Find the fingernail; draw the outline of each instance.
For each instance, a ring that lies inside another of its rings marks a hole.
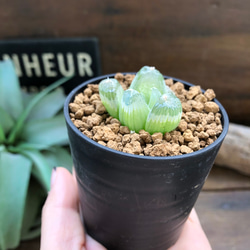
[[[57,167],[55,165],[52,170],[51,179],[51,188],[52,188],[56,178],[56,171]]]

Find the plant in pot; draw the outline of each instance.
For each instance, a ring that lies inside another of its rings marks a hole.
[[[116,250],[143,249],[165,250],[176,242],[181,232],[182,227],[195,203],[213,164],[222,142],[227,132],[229,123],[227,113],[223,107],[215,98],[214,90],[209,89],[205,91],[199,87],[181,80],[164,76],[154,68],[145,66],[137,73],[121,73],[102,76],[88,81],[75,88],[68,96],[65,103],[64,110],[73,160],[79,191],[80,203],[85,227],[88,233],[107,248]]]
[[[59,165],[70,168],[72,165],[72,159],[68,149],[64,146],[68,145],[68,140],[64,117],[61,111],[65,100],[65,96],[62,89],[56,88],[69,79],[67,78],[61,79],[38,93],[29,93],[22,91],[15,70],[14,66],[10,60],[0,62],[0,249],[4,250],[17,247],[21,240],[27,240],[39,236],[40,232],[41,218],[41,209],[50,188],[50,178],[52,167]]]

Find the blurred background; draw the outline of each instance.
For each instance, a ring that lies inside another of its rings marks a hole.
[[[144,65],[154,66],[164,74],[184,80],[200,86],[204,89],[211,88],[215,90],[218,99],[228,112],[230,122],[250,126],[250,0],[188,0],[156,0],[152,1],[134,0],[88,0],[53,0],[21,0],[0,0],[0,39],[4,40],[20,38],[81,38],[96,37],[99,43],[101,72],[105,74],[119,72],[137,71]],[[200,215],[202,223],[214,249],[247,249],[249,245],[250,224],[244,220],[250,216],[250,178],[229,170],[222,170],[216,167],[212,172],[197,203],[197,209]],[[19,249],[38,249],[39,240],[32,243],[21,245]],[[237,218],[238,222],[232,221],[232,218]]]

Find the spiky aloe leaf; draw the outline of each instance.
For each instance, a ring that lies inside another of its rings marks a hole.
[[[15,72],[15,69],[13,64],[11,60],[7,60],[3,61],[0,61],[0,107],[6,111],[11,117],[15,119],[18,118],[23,111],[23,105],[21,89],[20,87],[18,78]]]
[[[32,93],[24,91],[22,91],[22,96],[24,105],[24,109],[28,106],[30,102],[37,94],[36,92]]]
[[[25,149],[12,146],[9,146],[8,149],[9,151],[17,154],[22,155],[29,159],[33,164],[32,171],[32,175],[34,175],[46,191],[49,191],[50,187],[50,178],[51,176],[52,166],[49,166],[48,162],[46,160],[43,156],[42,152],[39,151],[35,149]]]
[[[22,133],[20,137],[25,142],[39,145],[39,144],[48,146],[59,145],[64,145],[68,143],[68,138],[67,133],[64,116],[65,115],[61,114],[49,119],[35,120],[28,121],[22,131]]]
[[[29,182],[31,172],[32,162],[27,158],[21,155],[9,153],[10,152],[0,152],[0,206],[1,210],[0,215],[0,249],[4,249],[3,250],[16,247],[19,243],[20,239],[20,233],[22,224],[25,205],[26,198]]]
[[[25,123],[26,118],[27,118],[31,111],[38,102],[51,91],[53,90],[67,81],[72,77],[66,77],[61,79],[60,79],[46,88],[42,91],[36,95],[34,97],[29,103],[18,119],[15,125],[11,131],[7,141],[9,145],[10,144],[13,144],[16,138],[17,137],[18,137]]]
[[[64,149],[60,150],[60,145],[67,143],[67,136],[64,118],[62,115],[58,115],[58,111],[62,108],[65,98],[62,90],[56,88],[71,78],[69,77],[61,79],[56,82],[37,94],[24,93],[21,89],[13,65],[9,60],[5,62],[0,62],[0,249],[9,249],[17,246],[21,239],[29,239],[39,235],[41,220],[39,215],[41,211],[41,206],[50,188],[50,178],[52,167],[50,158],[53,158],[54,165],[62,165],[67,164],[67,167],[71,166],[69,152]],[[27,194],[27,187],[29,187],[29,191]],[[38,195],[41,191],[42,197]],[[47,150],[48,154],[44,154]]]
[[[124,91],[123,91],[122,87],[116,79],[112,78],[113,79],[108,78],[103,80],[99,83],[99,92],[102,102],[109,114],[115,118],[118,118],[119,116],[119,103],[122,97]]]
[[[47,119],[52,117],[56,115],[62,108],[64,104],[65,98],[65,97],[63,89],[61,87],[56,89],[42,98],[40,100],[32,109],[29,114],[27,118],[27,120],[36,120]]]
[[[152,134],[156,132],[163,132],[161,133],[169,132],[175,129],[178,125],[180,121],[182,114],[182,106],[180,100],[176,97],[171,94],[165,94],[161,96],[159,100],[154,106],[150,112],[147,119],[145,127],[145,130]]]
[[[6,151],[6,149],[5,145],[1,144],[3,145],[0,144],[0,153],[4,151]]]
[[[5,134],[7,134],[10,130],[14,124],[14,121],[12,117],[1,107],[0,108],[0,125],[2,128]]]
[[[4,130],[1,125],[0,123],[0,147],[1,145],[1,144],[5,142],[6,139],[5,135]]]
[[[149,112],[149,108],[147,104],[143,95],[137,91],[133,89],[129,89],[124,92],[123,97],[120,104],[119,119],[122,124],[128,126],[129,129],[133,131],[138,132],[142,129],[144,128],[147,117]]]
[[[42,153],[36,150],[23,150],[22,153],[24,155],[32,161],[33,163],[32,173],[37,179],[45,189],[45,190],[49,191],[50,189],[50,180],[52,168],[54,166],[50,166],[42,154]]]
[[[27,194],[25,207],[22,226],[21,233],[21,239],[23,240],[27,240],[31,239],[40,235],[41,227],[41,209],[45,199],[47,195],[47,193],[39,184],[34,178],[30,178],[30,183]]]
[[[41,143],[37,144],[38,143],[21,142],[17,143],[16,147],[21,150],[30,150],[34,149],[39,151],[44,150],[48,150],[50,149],[50,145],[46,145]]]
[[[43,152],[43,155],[50,166],[63,166],[69,170],[70,172],[72,169],[72,164],[73,166],[72,159],[72,158],[68,150],[67,150],[64,148],[55,146],[52,148],[49,149],[51,150],[47,150]]]
[[[152,88],[157,88],[161,94],[164,94],[166,85],[164,79],[162,75],[159,71],[154,68],[156,67],[143,66],[140,70],[136,75],[131,84],[130,88],[136,90],[141,93],[145,96],[146,103],[149,103]]]

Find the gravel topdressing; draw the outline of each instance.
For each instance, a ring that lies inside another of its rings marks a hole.
[[[212,89],[207,89],[203,94],[200,86],[195,86],[185,89],[184,84],[180,82],[174,82],[173,79],[166,79],[165,82],[175,93],[177,97],[181,100],[183,111],[182,118],[178,127],[173,131],[169,133],[155,133],[151,135],[147,132],[142,130],[138,133],[131,132],[126,126],[122,126],[120,122],[109,115],[102,103],[99,95],[98,84],[89,84],[86,89],[75,97],[74,102],[69,104],[70,114],[71,120],[78,129],[85,135],[98,143],[113,149],[127,153],[140,155],[153,156],[172,156],[190,153],[201,149],[213,143],[222,132],[221,115],[219,112],[219,106],[213,101],[215,94]],[[129,87],[135,75],[128,74],[124,75],[118,72],[115,76],[125,90]]]

